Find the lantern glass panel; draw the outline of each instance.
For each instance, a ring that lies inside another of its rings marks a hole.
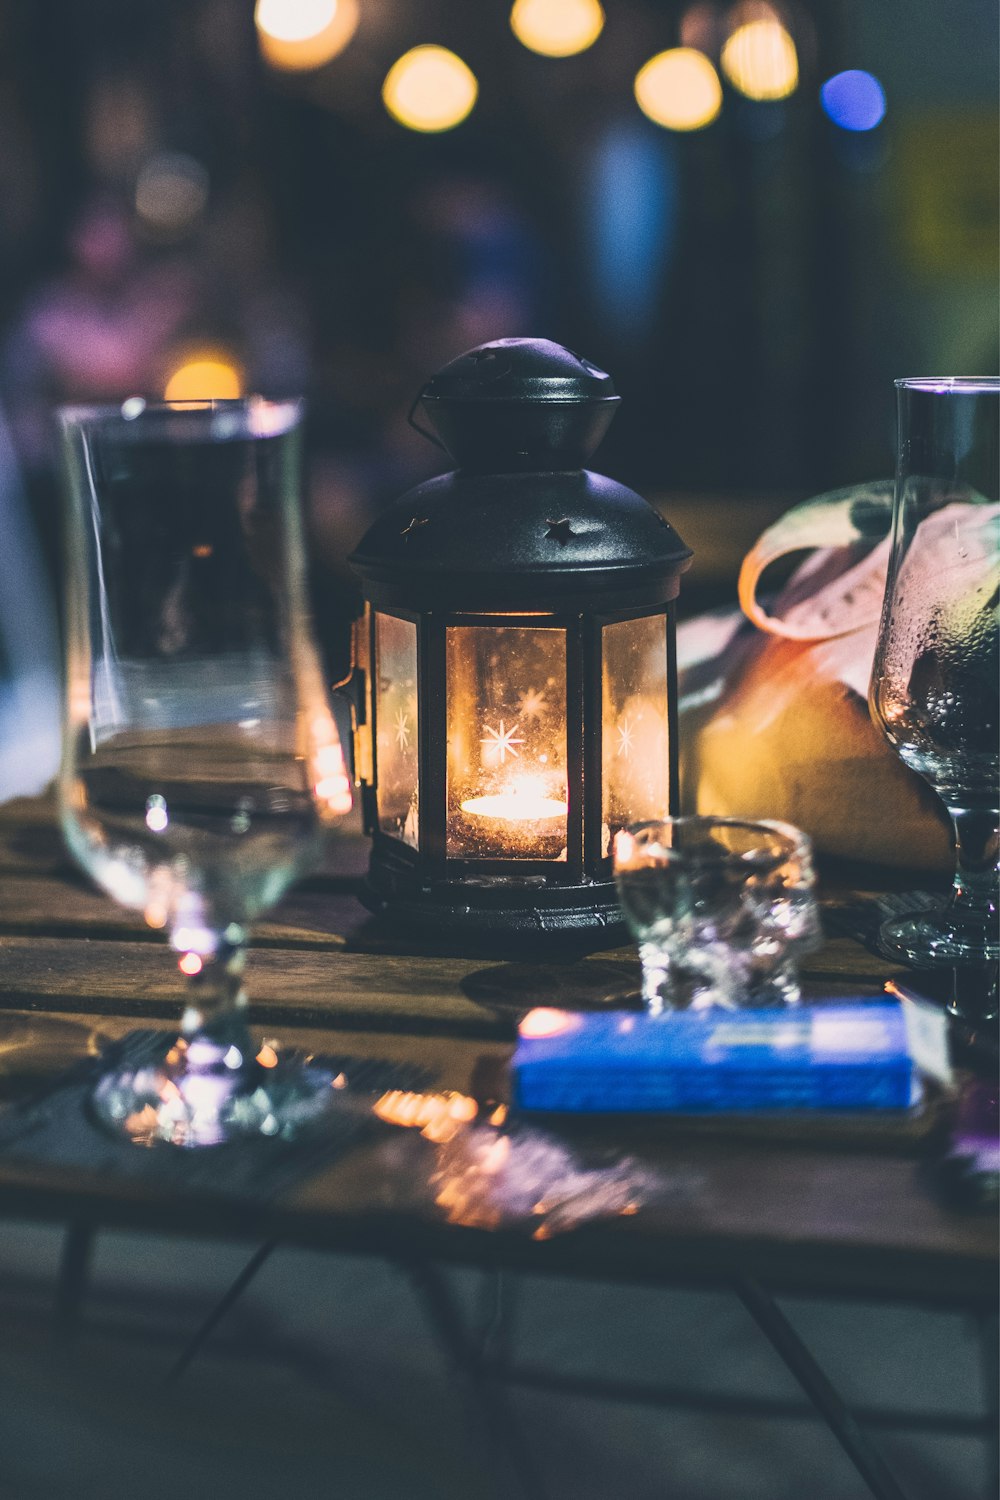
[[[497,625],[462,625],[447,628],[447,851],[448,857],[557,860],[566,858],[567,824],[566,635],[558,628]]]
[[[603,853],[609,854],[614,834],[633,823],[667,815],[669,796],[669,732],[667,712],[667,627],[664,613],[612,623],[603,627]]]
[[[417,628],[414,622],[376,612],[375,619],[375,705],[377,760],[377,796],[379,829],[416,848],[418,844],[418,720],[417,695]]]

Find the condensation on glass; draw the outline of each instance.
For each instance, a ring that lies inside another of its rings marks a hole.
[[[448,762],[447,767],[447,853],[449,857],[557,860],[566,858],[567,826],[566,636],[559,628],[483,625],[449,626],[446,633]]]
[[[375,694],[378,765],[378,821],[380,830],[417,849],[419,834],[418,774],[417,641],[417,628],[414,622],[377,612],[375,616]]]
[[[669,809],[669,727],[667,711],[667,627],[664,613],[607,624],[603,629],[602,680],[603,807],[602,854],[609,855],[615,833],[635,822],[666,816]]]

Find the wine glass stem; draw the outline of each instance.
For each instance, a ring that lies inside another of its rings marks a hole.
[[[182,1030],[185,1036],[202,1035],[222,1039],[223,1035],[242,1027],[247,1003],[246,991],[243,986],[243,975],[246,959],[246,944],[223,941],[214,956],[202,956],[201,968],[188,977],[186,1004],[182,1020]]]
[[[947,805],[954,829],[956,865],[950,908],[957,914],[973,916],[995,923],[997,919],[997,890],[998,820],[996,811],[952,805],[949,801]]]

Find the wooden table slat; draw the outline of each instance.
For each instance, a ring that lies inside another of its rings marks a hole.
[[[863,1151],[812,1141],[766,1140],[748,1124],[745,1134],[688,1136],[651,1122],[643,1132],[608,1125],[603,1145],[632,1153],[657,1174],[661,1190],[633,1216],[598,1222],[540,1244],[524,1227],[489,1231],[453,1221],[436,1197],[458,1162],[411,1130],[336,1162],[271,1205],[230,1203],[0,1158],[0,1211],[190,1232],[284,1239],[329,1248],[432,1253],[457,1260],[639,1280],[715,1279],[749,1274],[779,1288],[973,1303],[996,1296],[996,1236],[992,1216],[957,1215],[938,1202],[919,1163],[900,1146],[869,1139]],[[417,951],[411,940],[378,932],[350,892],[366,856],[363,841],[351,834],[319,878],[293,892],[257,931],[247,970],[252,1019],[305,1049],[420,1062],[446,1088],[474,1092],[486,1069],[498,1077],[509,1052],[517,1000],[529,992],[514,984],[509,1005],[489,1003],[516,953],[494,958]],[[164,938],[68,872],[48,802],[0,809],[0,1083],[40,1079],[136,1023],[172,1026],[178,1016],[184,984]],[[805,968],[820,991],[876,993],[893,969],[848,938],[835,938]],[[635,961],[634,950],[625,949],[539,970],[531,1003],[545,1003],[547,974],[554,976],[552,1002],[566,1004],[576,982]],[[584,1139],[569,1122],[550,1137],[572,1149]]]

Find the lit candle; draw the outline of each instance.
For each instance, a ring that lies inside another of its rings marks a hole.
[[[507,783],[504,790],[462,800],[461,811],[474,816],[523,825],[527,823],[541,824],[567,818],[567,800],[548,795],[543,777],[529,775],[515,776]],[[552,829],[538,828],[539,835],[550,833]]]

